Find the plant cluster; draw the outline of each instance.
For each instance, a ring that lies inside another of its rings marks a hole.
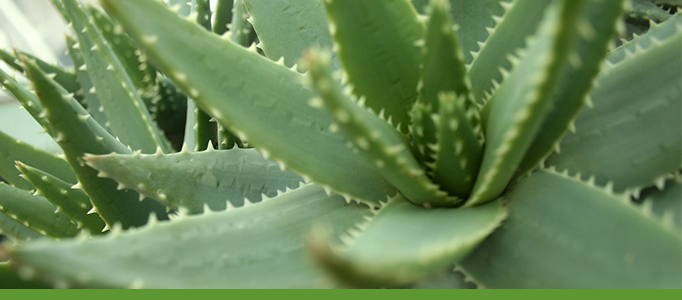
[[[443,287],[538,288],[680,288],[682,284],[681,190],[682,146],[682,15],[665,13],[642,34],[615,46],[616,36],[625,34],[624,17],[649,20],[643,9],[659,3],[674,11],[681,3],[670,1],[574,0],[430,0],[218,0],[212,9],[208,0],[195,0],[190,12],[153,0],[101,0],[104,11],[70,0],[52,0],[72,29],[67,41],[75,69],[66,71],[20,51],[0,51],[1,58],[31,82],[29,86],[0,70],[0,81],[64,151],[62,156],[44,152],[0,132],[0,223],[0,232],[12,239],[0,245],[0,287],[204,288]]]

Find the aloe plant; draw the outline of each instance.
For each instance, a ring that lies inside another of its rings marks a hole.
[[[46,153],[0,133],[0,173],[8,183],[0,185],[0,231],[12,240],[1,244],[0,285],[33,287],[188,288],[442,287],[539,288],[680,288],[682,284],[682,234],[680,206],[682,58],[682,17],[676,14],[616,48],[627,4],[619,0],[412,1],[402,0],[219,0],[213,10],[207,1],[197,0],[186,17],[183,8],[149,0],[101,0],[105,13],[72,0],[52,0],[74,31],[68,42],[76,70],[61,70],[19,51],[3,51],[3,59],[31,82],[29,88],[2,71],[2,83],[63,150],[63,156]],[[183,147],[177,150],[168,140],[178,134],[161,130],[186,122]]]

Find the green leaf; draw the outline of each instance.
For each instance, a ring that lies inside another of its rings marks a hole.
[[[567,135],[561,142],[561,154],[554,154],[547,159],[546,164],[561,170],[567,169],[572,173],[579,173],[586,177],[595,176],[597,185],[605,185],[611,181],[616,191],[639,188],[653,184],[662,176],[678,171],[682,165],[682,122],[679,114],[682,109],[682,74],[679,67],[682,63],[682,30],[678,30],[675,35],[662,42],[655,43],[646,49],[602,72],[597,82],[598,86],[591,94],[595,108],[582,110],[575,122],[576,133]]]
[[[10,238],[17,243],[45,237],[45,236],[21,223],[0,212],[0,233]]]
[[[212,31],[211,16],[210,0],[193,0],[193,5],[192,10],[193,10],[196,22],[207,30]]]
[[[123,153],[131,153],[130,149],[125,146],[112,136],[93,119],[72,96],[62,89],[30,61],[24,61],[26,72],[34,87],[43,107],[45,118],[49,123],[54,132],[55,140],[64,151],[67,160],[76,174],[80,185],[90,198],[96,210],[109,226],[120,222],[124,228],[145,224],[151,211],[155,212],[159,218],[166,218],[166,207],[152,200],[139,201],[137,193],[116,190],[117,184],[112,180],[97,177],[97,171],[85,165],[82,157],[86,153],[96,154]]]
[[[261,201],[263,196],[272,197],[277,195],[278,191],[298,187],[303,180],[291,172],[281,171],[276,163],[265,159],[254,149],[234,149],[227,151],[214,151],[209,147],[210,151],[189,153],[185,152],[165,155],[112,155],[86,157],[87,164],[120,183],[122,187],[133,189],[148,197],[156,199],[175,209],[184,208],[191,214],[202,213],[207,207],[214,211],[221,211],[230,206],[238,207],[244,205],[245,198],[252,203]]]
[[[458,265],[470,276],[488,288],[678,288],[682,285],[682,241],[679,233],[665,228],[659,221],[649,217],[642,211],[630,203],[629,197],[618,196],[596,187],[547,171],[540,171],[523,180],[503,197],[508,201],[509,218],[469,256]]]
[[[157,95],[152,100],[152,106],[149,108],[152,113],[152,117],[171,142],[175,150],[180,151],[184,141],[185,125],[185,121],[187,114],[187,104],[188,106],[187,96],[181,93],[167,77],[163,76],[159,76],[157,80]]]
[[[321,98],[312,101],[314,105],[329,112],[335,119],[335,126],[339,128],[348,136],[359,155],[367,159],[367,163],[376,165],[382,175],[413,203],[426,206],[454,206],[460,203],[460,199],[448,197],[446,192],[440,191],[438,186],[432,183],[413,155],[408,140],[394,128],[366,109],[361,101],[357,103],[351,100],[352,96],[342,93],[341,86],[332,79],[329,56],[314,51],[306,52],[305,61],[311,76],[312,85],[318,92]]]
[[[433,181],[441,186],[441,189],[448,191],[451,195],[455,195],[465,200],[469,195],[474,185],[474,181],[478,172],[483,152],[483,139],[480,126],[474,127],[473,123],[478,120],[478,111],[472,104],[469,98],[463,95],[457,98],[453,93],[441,95],[440,99],[438,121],[438,142],[434,150],[436,158],[433,164]]]
[[[23,68],[18,64],[18,60],[15,57],[15,56],[10,53],[5,51],[5,50],[0,49],[0,59],[6,63],[9,66],[18,71],[23,73]]]
[[[0,183],[0,212],[23,224],[27,227],[32,229],[46,236],[57,238],[72,237],[76,235],[79,231],[76,224],[67,215],[62,212],[56,212],[56,208],[45,198],[17,188],[12,187],[4,183]]]
[[[21,161],[35,166],[53,174],[58,177],[73,184],[77,181],[75,174],[67,162],[63,159],[34,147],[31,146],[0,132],[0,175],[2,175],[3,179],[15,186],[26,190],[30,190],[34,187],[24,179],[19,177],[20,172],[16,168],[15,161]]]
[[[669,13],[654,3],[650,0],[630,0],[630,4],[626,11],[627,17],[638,20],[645,20],[643,21],[652,20],[658,22],[664,21],[671,17]]]
[[[649,210],[658,217],[662,219],[662,221],[671,227],[675,227],[678,231],[682,232],[682,196],[682,178],[678,175],[671,178],[673,179],[659,181],[656,187],[651,187],[643,190],[639,196],[639,198],[646,210]]]
[[[17,162],[17,167],[23,175],[37,190],[43,196],[55,207],[66,215],[77,224],[79,229],[86,229],[93,234],[101,234],[105,224],[98,214],[89,212],[93,207],[88,196],[81,189],[72,189],[73,184],[65,182],[50,174],[22,163]]]
[[[110,128],[107,126],[109,123],[100,103],[86,66],[80,46],[76,40],[72,37],[67,35],[66,38],[67,50],[76,70],[76,75],[81,88],[77,93],[82,97],[81,104],[86,107],[90,115],[101,125],[110,132]]]
[[[682,14],[678,14],[671,16],[670,20],[669,20],[659,24],[650,22],[650,29],[644,34],[639,37],[634,38],[628,42],[611,52],[607,58],[608,62],[615,64],[623,60],[639,50],[636,49],[646,49],[650,47],[653,40],[664,40],[676,34],[678,30],[678,27],[682,26]]]
[[[232,20],[233,14],[234,0],[217,0],[215,10],[213,17],[213,21],[212,28],[214,33],[221,35],[228,31],[228,27]]]
[[[188,147],[195,151],[203,151],[209,148],[219,147],[217,138],[218,130],[217,124],[211,121],[211,117],[205,112],[197,108],[193,100],[188,98],[188,106],[186,122],[185,141]],[[189,17],[193,17],[195,22],[209,31],[211,30],[210,17],[210,6],[208,0],[201,0],[192,2],[192,13]],[[189,139],[195,139],[190,142]]]
[[[122,64],[102,35],[99,29],[95,26],[89,13],[84,10],[79,3],[74,0],[62,0],[72,20],[73,25],[86,66],[104,113],[107,117],[112,133],[116,136],[125,144],[136,150],[141,150],[146,153],[154,153],[157,147],[161,147],[165,152],[169,152],[169,147],[163,136],[151,119],[143,101],[138,94],[135,87]]]
[[[133,40],[122,32],[120,26],[116,25],[111,18],[94,7],[88,5],[87,10],[92,18],[95,26],[100,30],[102,37],[106,40],[127,74],[134,85],[138,94],[143,98],[151,98],[156,92],[154,83],[156,76],[156,70],[149,65],[138,49]]]
[[[231,1],[221,1],[219,0],[217,9],[227,10],[228,6],[230,10],[229,13],[232,19],[221,21],[224,22],[230,22],[230,29],[229,38],[234,42],[245,47],[249,47],[255,38],[255,32],[250,24],[247,20],[248,14],[246,11],[246,7],[242,0]],[[231,149],[236,146],[240,148],[244,148],[244,142],[240,140],[238,136],[223,126],[218,123],[218,148],[221,150]],[[226,14],[221,18],[226,18],[228,14],[226,10],[225,12],[216,12],[215,19],[217,23],[219,17],[220,18],[219,14]],[[214,26],[214,32],[224,34],[227,24],[220,30],[218,32]],[[234,6],[234,13],[231,11]]]
[[[54,80],[71,93],[74,93],[80,89],[80,87],[77,81],[74,73],[65,70],[60,67],[48,63],[30,54],[20,51],[15,51],[16,55],[22,55],[31,59],[35,60],[38,67],[48,74],[53,74]],[[0,58],[17,71],[24,72],[23,68],[18,64],[19,60],[15,56],[0,49]]]
[[[547,8],[554,1],[548,0],[517,0],[512,2],[492,1],[501,3],[499,5],[504,8],[504,14],[500,17],[495,17],[492,25],[488,25],[490,36],[484,40],[479,38],[480,47],[475,54],[469,71],[474,99],[480,104],[485,103],[495,91],[504,78],[504,70],[509,71],[514,66],[513,61],[519,50],[531,46],[527,44],[527,39],[536,32]],[[461,9],[459,14],[468,14],[468,9]],[[477,4],[468,4],[478,6],[478,1],[465,0]]]
[[[551,103],[551,97],[559,83],[559,75],[568,61],[572,48],[579,36],[586,33],[578,29],[584,24],[584,13],[585,1],[559,1],[551,6],[533,45],[523,59],[515,62],[517,66],[483,108],[483,121],[486,133],[486,143],[482,163],[471,196],[466,205],[471,206],[493,200],[503,192],[517,167],[541,127]]]
[[[411,3],[407,0],[390,1],[386,0],[365,1],[361,0],[347,0],[343,1],[324,1],[330,23],[330,31],[336,44],[336,52],[346,73],[349,86],[356,97],[366,99],[366,105],[377,113],[385,115],[387,122],[407,135],[410,122],[409,113],[417,97],[417,86],[419,79],[422,56],[420,46],[423,41],[425,30],[424,24],[419,21],[417,13]]]
[[[244,1],[250,16],[250,21],[254,28],[260,41],[259,46],[268,58],[275,60],[283,59],[283,64],[288,67],[292,67],[300,61],[305,50],[311,48],[331,49],[333,44],[332,38],[329,32],[324,6],[322,0],[246,0]],[[337,60],[334,67],[339,68],[339,64]]]
[[[458,34],[464,54],[464,60],[467,64],[471,64],[475,54],[481,50],[481,44],[489,38],[490,32],[490,28],[494,28],[498,22],[500,17],[504,14],[507,9],[509,2],[502,0],[449,0],[451,9],[450,10],[454,23],[459,27]],[[541,3],[536,3],[536,5],[544,5]]]
[[[467,76],[462,53],[448,12],[449,8],[445,0],[431,2],[424,53],[424,64],[422,72],[421,89],[413,115],[417,115],[412,126],[412,141],[416,148],[423,156],[425,163],[432,171],[432,180],[452,195],[465,198],[469,195],[477,174],[482,154],[483,136],[477,107],[474,103],[471,94],[471,84]]]
[[[577,39],[573,44],[573,49],[568,55],[568,64],[564,65],[562,70],[556,75],[560,77],[559,82],[552,95],[550,110],[547,114],[539,132],[528,149],[517,170],[517,174],[526,174],[539,165],[545,158],[551,154],[562,138],[570,129],[581,108],[590,101],[587,97],[592,89],[594,81],[606,56],[610,44],[616,35],[617,27],[622,21],[623,1],[609,0],[588,4],[583,14],[585,19],[576,25],[580,27],[590,27],[594,35],[579,35]]]
[[[470,101],[470,93],[471,87],[463,60],[463,53],[460,47],[455,31],[456,27],[449,16],[449,6],[446,0],[432,1],[429,9],[429,18],[427,22],[427,30],[423,50],[423,64],[419,86],[418,104],[412,109],[413,121],[411,128],[412,143],[421,155],[420,161],[432,163],[435,159],[435,153],[430,148],[437,144],[435,120],[434,116],[439,110],[439,94],[453,91],[457,95],[462,95]]]
[[[129,232],[114,232],[106,237],[84,240],[23,244],[9,250],[10,259],[16,262],[20,269],[34,270],[37,276],[63,282],[67,286],[88,286],[118,288],[300,288],[330,287],[322,271],[313,266],[305,255],[304,236],[313,224],[331,222],[337,234],[369,214],[366,208],[345,204],[343,198],[337,195],[327,196],[322,188],[314,185],[308,185],[268,200],[240,208],[197,216],[182,217],[171,222],[151,223],[145,227]]]
[[[210,33],[190,22],[182,19],[159,3],[149,0],[139,1],[103,1],[104,6],[123,26],[127,31],[144,49],[151,60],[215,118],[228,128],[257,148],[261,153],[297,173],[337,192],[374,206],[385,199],[385,195],[394,193],[393,187],[385,181],[374,166],[355,154],[346,146],[347,140],[339,133],[330,132],[328,128],[331,123],[330,115],[307,105],[314,93],[300,83],[305,79],[302,75],[283,67],[256,53]]]
[[[235,43],[241,45],[245,47],[250,47],[255,41],[255,32],[252,25],[248,21],[249,15],[247,11],[243,0],[235,0],[234,6],[233,17],[230,29],[229,39]]]
[[[6,88],[20,102],[22,106],[45,130],[48,134],[53,135],[50,126],[44,116],[42,114],[42,106],[37,96],[30,91],[8,74],[1,69],[0,70],[0,82],[4,88]]]
[[[315,257],[342,282],[353,287],[368,288],[403,286],[417,282],[457,261],[464,258],[496,228],[507,215],[500,201],[472,208],[460,209],[427,209],[416,206],[400,196],[391,201],[379,211],[376,217],[347,230],[350,235],[340,237],[343,245],[328,244],[321,232],[309,239],[308,245]]]

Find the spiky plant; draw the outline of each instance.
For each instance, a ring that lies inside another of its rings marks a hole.
[[[15,242],[2,246],[9,262],[1,265],[3,280],[41,280],[61,287],[206,288],[249,287],[464,287],[460,272],[480,287],[678,287],[682,285],[680,218],[682,20],[678,14],[618,48],[611,46],[623,21],[623,0],[430,1],[384,0],[219,0],[212,25],[207,1],[199,1],[186,19],[160,2],[151,0],[102,0],[106,13],[84,8],[74,0],[54,0],[77,38],[68,40],[76,71],[63,71],[20,52],[4,56],[32,82],[32,91],[2,72],[4,84],[65,151],[62,159],[1,135],[1,174],[10,183],[0,185],[0,230]],[[157,124],[182,124],[185,95],[189,97],[184,149],[177,154]]]

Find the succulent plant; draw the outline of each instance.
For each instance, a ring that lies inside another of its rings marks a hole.
[[[682,284],[681,185],[682,16],[676,14],[616,48],[615,39],[623,30],[624,0],[413,1],[401,0],[219,0],[212,10],[208,1],[197,0],[190,14],[154,0],[101,0],[105,12],[84,7],[75,0],[53,0],[75,34],[67,39],[76,70],[62,70],[19,51],[2,53],[4,59],[32,82],[30,88],[1,71],[2,83],[64,151],[62,157],[46,153],[0,133],[0,174],[9,183],[0,185],[0,232],[11,238],[0,249],[9,262],[0,264],[0,285],[72,287],[153,288],[469,287],[511,288],[568,287],[595,288],[680,288]]]

